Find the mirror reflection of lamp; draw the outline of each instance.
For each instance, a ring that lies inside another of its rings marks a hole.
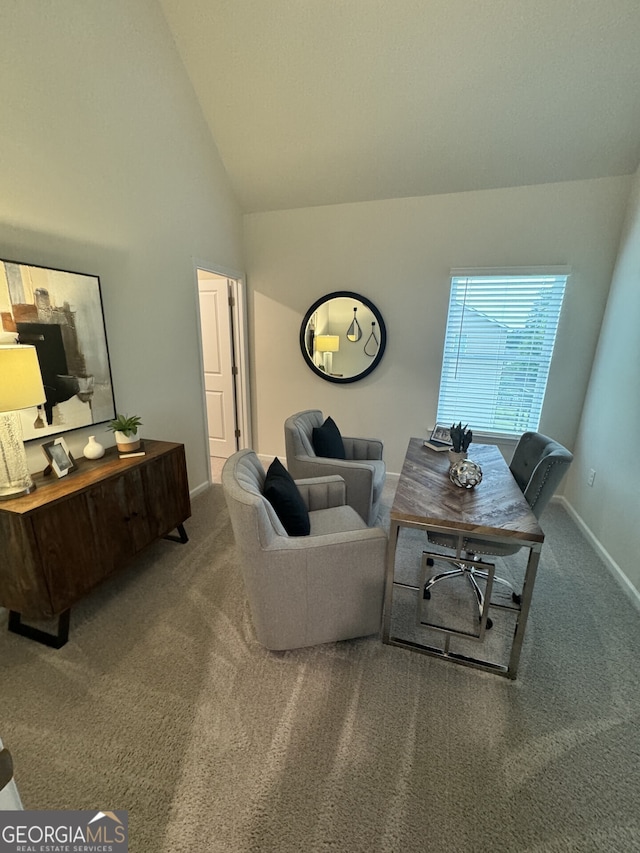
[[[339,335],[316,335],[314,341],[315,351],[322,354],[322,364],[317,365],[328,374],[332,374],[332,354],[339,351]]]
[[[39,405],[45,402],[45,394],[36,349],[32,346],[12,345],[14,346],[0,346],[0,499],[9,499],[28,494],[34,490],[35,486],[28,469],[19,410]]]

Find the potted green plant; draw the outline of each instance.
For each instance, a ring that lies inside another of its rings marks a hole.
[[[117,449],[121,452],[132,452],[140,448],[140,439],[137,434],[138,432],[138,427],[143,424],[139,416],[126,416],[118,413],[117,418],[109,422],[108,429],[114,432]]]
[[[454,464],[459,461],[466,458],[467,454],[468,448],[472,441],[473,435],[472,431],[468,429],[468,425],[462,426],[461,421],[457,425],[453,424],[450,429],[450,437],[453,445],[449,452],[450,463]]]

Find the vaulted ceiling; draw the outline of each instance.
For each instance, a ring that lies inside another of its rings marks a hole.
[[[159,0],[209,127],[244,211],[249,212],[524,185],[626,174],[636,171],[640,157],[640,0]]]

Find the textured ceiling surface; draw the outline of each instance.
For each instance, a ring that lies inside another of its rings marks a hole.
[[[602,177],[635,172],[640,156],[640,0],[158,0],[244,212],[250,212]]]

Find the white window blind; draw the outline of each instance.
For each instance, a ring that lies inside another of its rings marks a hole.
[[[437,416],[438,423],[449,424],[460,421],[478,431],[517,436],[524,431],[538,429],[568,271],[561,274],[528,273],[518,274],[457,274],[451,276],[451,288]]]

